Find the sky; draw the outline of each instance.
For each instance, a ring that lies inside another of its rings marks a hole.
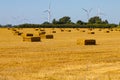
[[[46,14],[44,11],[48,10],[50,1],[51,3],[51,23],[54,18],[58,20],[60,18],[65,16],[69,16],[73,22],[75,22],[79,20],[85,21],[86,22],[88,20],[86,12],[83,9],[83,8],[87,10],[88,10],[92,9],[90,13],[89,12],[90,17],[97,16],[99,12],[100,13],[103,13],[98,15],[103,19],[101,20],[105,20],[107,19],[109,23],[114,23],[119,24],[120,20],[120,4],[119,6],[120,0],[50,0],[52,1],[48,0],[0,0],[0,24],[2,25],[11,24],[15,25],[27,23],[36,24],[40,24],[46,21],[47,21],[48,15],[47,11]]]

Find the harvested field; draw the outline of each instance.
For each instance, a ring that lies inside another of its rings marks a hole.
[[[53,34],[54,38],[54,39],[47,40],[49,39],[42,39],[41,37],[41,42],[23,42],[23,40],[22,36],[17,36],[12,33],[12,30],[8,30],[7,28],[1,28],[0,31],[0,80],[120,80],[120,33],[118,28],[118,31],[113,31],[108,34],[107,35],[104,31],[109,29],[107,29],[100,31],[98,30],[100,29],[93,29],[92,31],[96,32],[95,33],[94,35],[90,35],[86,32],[90,31],[87,29],[78,29],[80,30],[72,29],[64,29],[67,30],[71,30],[71,32],[69,32],[65,31],[61,32],[61,29],[54,28],[54,29],[57,33]],[[89,45],[85,46],[76,44],[76,40],[80,38],[86,39],[95,39],[97,43],[97,45]],[[39,30],[38,28],[38,33],[35,29],[29,28],[31,29],[28,28],[24,29],[18,30],[23,33],[29,33],[31,32],[39,36]],[[51,34],[52,29],[47,28],[49,29],[45,29],[46,34]],[[79,32],[81,31],[86,31],[84,32]]]

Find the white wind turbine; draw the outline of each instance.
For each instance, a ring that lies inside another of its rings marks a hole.
[[[47,18],[49,23],[50,23],[51,17],[51,0],[50,0],[49,5],[49,6],[48,10],[43,11],[46,13],[48,13],[48,18]]]
[[[97,11],[97,16],[100,17],[101,15],[105,16],[105,14],[101,12],[100,8],[98,8]]]
[[[88,21],[89,20],[91,11],[92,11],[92,8],[88,10],[83,8],[82,9],[86,12],[87,16]]]

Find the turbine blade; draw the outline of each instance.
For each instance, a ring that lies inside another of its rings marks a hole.
[[[50,0],[49,5],[49,11],[51,8],[51,0]]]
[[[92,7],[89,11],[89,13],[93,10]]]
[[[49,10],[45,10],[44,13],[49,12]]]
[[[86,9],[82,8],[85,12],[88,12]]]

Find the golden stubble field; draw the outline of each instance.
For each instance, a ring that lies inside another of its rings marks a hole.
[[[1,28],[0,31],[0,80],[120,80],[120,31],[116,31],[115,29],[109,33],[105,33],[106,29],[99,31],[99,29],[94,29],[95,34],[88,34],[89,30],[87,29],[82,29],[78,30],[74,29],[67,29],[63,32],[60,31],[60,29],[53,29],[57,32],[55,33],[51,33],[52,29],[45,29],[47,33],[48,34],[52,34],[54,35],[54,39],[41,39],[41,42],[23,42],[23,38],[21,36],[13,35],[13,34],[12,30],[8,30],[7,28]],[[89,46],[81,45],[77,45],[77,39],[95,39],[97,43],[97,45],[87,45]],[[34,30],[36,29],[24,29],[18,30],[24,33],[32,33],[36,34],[38,32]],[[85,32],[80,31],[81,30],[85,30]],[[71,30],[71,32],[66,31]]]

